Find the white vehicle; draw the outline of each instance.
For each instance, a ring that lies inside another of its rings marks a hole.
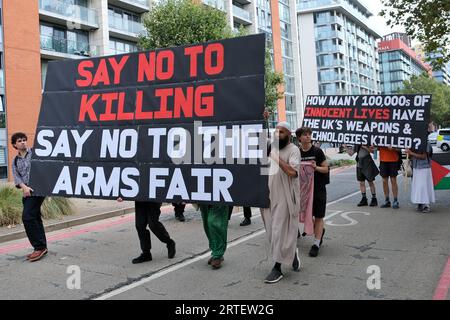
[[[433,146],[437,144],[437,142],[438,132],[436,131],[437,132],[433,132],[428,135],[428,142]]]
[[[437,143],[437,147],[441,149],[441,150],[445,152],[450,150],[450,128],[444,128],[446,129],[442,129],[438,130]]]

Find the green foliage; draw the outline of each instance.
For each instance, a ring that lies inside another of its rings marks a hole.
[[[0,226],[10,225],[14,225],[22,222],[22,212],[23,208],[22,201],[22,192],[18,189],[10,185],[5,185],[0,187]],[[74,212],[73,204],[68,198],[56,197],[47,197],[43,203],[41,208],[42,212],[42,217],[45,219],[49,219],[60,218],[66,215],[72,215]]]
[[[143,24],[148,33],[139,37],[139,47],[149,50],[174,46],[180,46],[190,44],[224,39],[233,37],[234,33],[228,25],[225,12],[216,9],[209,6],[197,4],[190,0],[170,0],[166,1],[162,1],[154,6],[143,18]]]
[[[438,53],[443,55],[441,57],[431,61],[434,69],[439,69],[443,67],[445,62],[450,61],[450,0],[382,0],[382,2],[387,8],[380,13],[380,15],[386,17],[389,26],[398,25],[402,25],[405,29],[408,35],[422,43],[427,53]]]
[[[271,58],[270,51],[266,48],[265,59],[265,106],[268,110],[272,112],[276,110],[277,106],[277,100],[284,98],[284,93],[278,89],[279,87],[284,84],[283,75],[282,73],[274,71]]]
[[[43,203],[41,208],[42,214],[44,219],[51,219],[60,218],[63,216],[72,215],[74,212],[74,208],[72,203],[69,198],[57,197],[47,197]]]
[[[22,193],[14,187],[7,185],[0,187],[0,226],[9,225],[13,225],[21,222],[22,208]]]
[[[404,88],[399,91],[399,93],[406,94],[432,94],[431,113],[431,121],[432,121],[445,127],[450,126],[450,87],[437,81],[429,77],[426,74],[418,76],[414,76],[409,80],[403,82]]]
[[[356,164],[356,161],[354,160],[340,159],[338,160],[328,160],[328,162],[329,166],[334,168],[335,167],[340,167],[354,165]]]
[[[209,6],[194,3],[192,0],[167,0],[156,4],[149,12],[144,15],[143,24],[147,32],[145,35],[141,35],[139,39],[139,47],[143,49],[150,50],[174,46],[179,46],[196,43],[212,41],[248,35],[248,31],[242,26],[236,31],[231,30],[227,22],[227,18],[225,13]],[[277,104],[277,100],[283,98],[283,92],[279,92],[279,86],[284,83],[282,73],[274,72],[271,61],[269,48],[266,49],[265,64],[265,106],[271,111],[275,111]]]

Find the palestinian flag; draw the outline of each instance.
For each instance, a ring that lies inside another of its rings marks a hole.
[[[432,166],[432,172],[434,187],[435,190],[450,190],[450,153],[442,153],[433,155]]]

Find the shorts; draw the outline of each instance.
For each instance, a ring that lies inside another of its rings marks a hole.
[[[396,162],[380,162],[380,173],[381,177],[385,178],[390,177],[397,177],[399,169],[399,164]]]
[[[314,190],[314,194],[312,211],[315,218],[325,218],[327,197],[326,190],[322,190],[318,191]]]
[[[371,179],[365,176],[365,174],[363,172],[362,168],[357,167],[356,170],[357,181],[362,182],[366,181],[373,182],[375,179],[375,177],[374,177]]]

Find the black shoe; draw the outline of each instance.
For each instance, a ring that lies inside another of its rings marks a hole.
[[[170,259],[174,258],[176,251],[175,245],[176,247],[176,245],[174,241],[173,240],[169,240],[171,241],[167,243],[168,254],[168,258]]]
[[[322,236],[321,237],[320,244],[318,245],[322,246],[324,234],[325,234],[325,228],[323,228]]]
[[[138,257],[132,260],[132,263],[135,264],[141,263],[145,262],[150,261],[152,260],[152,256],[150,252],[148,253],[143,253]]]
[[[312,257],[317,257],[319,252],[319,248],[318,246],[314,244],[311,248],[309,252],[309,256]]]
[[[370,205],[370,207],[374,207],[378,206],[377,198],[373,197],[371,200]]]
[[[275,283],[279,281],[283,278],[283,274],[279,271],[274,268],[273,268],[270,273],[266,278],[264,281],[266,283]]]
[[[251,224],[251,222],[250,218],[244,218],[240,224],[240,226],[247,226]]]
[[[292,266],[294,271],[299,271],[300,267],[300,260],[298,256],[298,249],[296,249],[296,251],[294,259]]]
[[[182,213],[178,214],[175,214],[175,218],[181,222],[184,222],[185,220],[184,214]]]
[[[300,231],[298,229],[298,234],[297,239],[301,237]]]
[[[366,197],[363,197],[359,203],[356,205],[359,207],[363,206],[367,206],[368,205],[368,201]]]
[[[383,205],[380,206],[380,208],[387,208],[391,207],[391,202],[390,201],[386,201]]]

